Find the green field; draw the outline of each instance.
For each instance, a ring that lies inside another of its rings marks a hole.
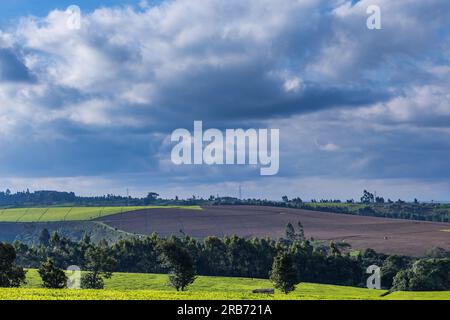
[[[450,300],[450,292],[446,291],[444,292],[394,292],[388,295],[389,300]]]
[[[52,299],[99,300],[172,300],[180,299],[193,300],[203,300],[207,299],[214,300],[255,300],[259,299],[272,300],[354,300],[419,299],[439,299],[450,300],[450,292],[397,292],[387,295],[385,290],[372,290],[361,288],[305,283],[299,284],[294,292],[286,295],[276,291],[275,295],[261,294],[254,294],[250,291],[259,288],[273,288],[269,280],[242,278],[200,276],[186,292],[177,292],[167,285],[167,275],[145,274],[135,274],[115,273],[112,278],[105,281],[105,290],[56,290],[40,289],[41,282],[36,270],[29,270],[27,274],[27,283],[23,288],[15,289],[0,289],[0,300],[23,300],[27,299],[44,300]]]
[[[24,208],[0,209],[0,222],[46,222],[69,221],[86,221],[114,214],[145,209],[168,208],[179,208],[197,210],[201,210],[201,207],[197,206],[130,206],[120,207],[114,206],[116,207],[60,207]]]

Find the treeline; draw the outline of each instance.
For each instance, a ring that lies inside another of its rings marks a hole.
[[[383,197],[370,197],[374,195],[369,193],[367,196],[366,190],[360,202],[355,202],[352,198],[344,202],[336,199],[319,199],[321,200],[312,199],[306,203],[300,197],[289,199],[285,195],[281,201],[276,201],[256,199],[247,199],[243,200],[229,197],[221,198],[210,198],[210,204],[215,205],[239,205],[272,206],[335,213],[390,218],[422,221],[445,222],[450,222],[450,205],[437,203],[421,203],[416,200],[413,202],[407,202],[400,199],[393,201],[389,199],[386,202]]]
[[[45,206],[133,206],[156,205],[194,205],[206,203],[206,200],[193,197],[189,199],[163,199],[159,198],[159,194],[154,192],[149,192],[146,196],[141,198],[137,197],[125,196],[110,194],[99,196],[86,197],[78,196],[73,192],[48,191],[44,190],[31,192],[27,189],[26,191],[20,191],[13,193],[8,189],[5,191],[0,191],[0,207],[22,207]]]
[[[288,225],[285,238],[277,240],[265,239],[246,239],[235,236],[222,238],[209,237],[199,241],[188,236],[181,238],[162,238],[155,234],[147,237],[139,237],[121,240],[111,245],[103,241],[98,244],[93,244],[87,235],[77,243],[56,233],[51,235],[43,231],[39,245],[29,246],[19,242],[14,242],[14,248],[17,254],[17,265],[29,268],[39,268],[44,263],[50,261],[58,268],[65,269],[71,265],[78,265],[83,270],[96,270],[101,274],[96,276],[96,281],[102,277],[101,272],[108,276],[113,272],[150,273],[171,273],[171,266],[164,262],[168,255],[164,248],[170,247],[172,251],[182,253],[173,255],[172,259],[182,259],[176,263],[185,267],[191,275],[228,276],[256,278],[269,278],[276,257],[282,254],[288,255],[295,273],[295,281],[365,287],[367,276],[366,270],[369,265],[381,266],[383,288],[401,290],[450,290],[450,262],[448,253],[440,249],[434,249],[427,258],[417,260],[401,256],[389,256],[367,249],[355,255],[344,251],[342,246],[332,242],[328,245],[316,245],[313,241],[304,238],[301,226],[295,230],[292,225]],[[103,269],[95,266],[102,258],[105,262]]]
[[[412,220],[442,222],[450,222],[450,205],[437,203],[420,203],[416,198],[414,202],[406,202],[400,199],[393,201],[380,196],[376,196],[365,189],[359,203],[350,198],[344,202],[337,199],[312,199],[308,202],[303,201],[300,197],[290,199],[286,196],[282,196],[282,201],[276,201],[264,199],[240,199],[232,197],[221,197],[211,196],[207,199],[193,196],[187,199],[180,199],[176,196],[173,200],[160,198],[158,193],[150,192],[145,197],[139,198],[129,196],[127,197],[110,194],[102,196],[86,197],[81,197],[72,192],[44,191],[31,192],[27,190],[22,192],[13,193],[9,190],[0,192],[0,207],[55,206],[133,206],[156,205],[241,205],[270,206],[292,208],[347,214]]]
[[[422,221],[445,222],[450,222],[449,206],[445,205],[423,203],[419,204],[409,203],[376,204],[354,205],[320,205],[320,203],[313,205],[307,203],[295,207],[307,210],[311,210],[344,214],[348,214],[378,217]]]

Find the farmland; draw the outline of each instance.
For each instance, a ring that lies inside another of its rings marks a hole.
[[[80,300],[88,299],[101,300],[174,300],[180,299],[193,300],[207,299],[216,300],[244,299],[249,300],[259,299],[278,300],[290,299],[295,300],[364,300],[397,299],[450,299],[450,292],[397,292],[386,295],[387,291],[330,285],[302,283],[297,286],[296,290],[288,295],[277,292],[273,295],[250,293],[255,288],[271,288],[272,284],[267,280],[243,278],[213,277],[200,276],[187,292],[178,292],[167,286],[167,276],[158,274],[135,274],[115,273],[113,277],[105,281],[105,290],[52,290],[39,288],[41,284],[36,270],[29,270],[27,276],[28,283],[25,287],[17,289],[0,289],[0,299],[15,300],[25,300],[29,299],[40,300],[51,300],[55,299]]]
[[[178,209],[152,210],[143,210],[104,217],[97,220],[113,227],[130,233],[149,234],[156,232],[163,236],[180,235],[180,230],[189,235],[199,239],[212,235],[220,237],[234,234],[244,237],[257,237],[261,238],[270,237],[274,239],[284,236],[285,227],[288,222],[295,223],[301,221],[304,227],[306,236],[319,240],[330,241],[341,241],[351,244],[354,249],[372,248],[380,252],[391,254],[401,254],[415,256],[424,255],[427,250],[435,246],[450,250],[450,233],[440,231],[450,229],[450,223],[443,223],[361,216],[276,207],[254,206],[205,206],[201,212]]]
[[[44,222],[77,221],[87,221],[111,215],[145,209],[167,209],[182,208],[188,210],[201,210],[200,206],[124,206],[120,207],[114,206],[109,207],[51,207],[29,208],[22,208],[0,209],[0,222],[13,222],[17,223],[30,222]]]
[[[0,209],[0,240],[9,241],[20,240],[32,244],[36,243],[41,229],[46,228],[52,232],[57,231],[78,241],[86,231],[92,233],[95,241],[103,237],[112,242],[122,236],[137,234],[148,235],[155,232],[165,237],[172,235],[181,236],[185,234],[200,239],[210,236],[236,235],[247,238],[253,237],[278,239],[284,235],[285,227],[288,222],[295,224],[299,221],[304,225],[306,236],[326,242],[333,241],[349,243],[355,250],[369,248],[388,254],[398,254],[414,256],[423,256],[431,247],[439,247],[450,250],[450,223],[444,223],[383,218],[278,207],[254,206],[228,206],[134,206],[122,207],[61,207]]]

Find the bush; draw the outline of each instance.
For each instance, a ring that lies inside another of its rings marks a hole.
[[[43,287],[47,288],[60,289],[67,287],[67,278],[63,270],[56,268],[52,259],[48,259],[46,262],[42,263],[40,268],[39,268],[38,272],[43,282]]]
[[[93,272],[89,272],[87,273],[83,274],[81,278],[81,287],[84,289],[103,289],[104,287],[104,279]]]

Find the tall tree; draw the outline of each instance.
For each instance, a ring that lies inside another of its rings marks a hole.
[[[363,191],[363,196],[361,198],[361,203],[369,204],[374,202],[374,194],[373,194],[366,190]]]
[[[294,261],[292,256],[286,252],[281,252],[275,257],[270,277],[270,278],[276,288],[280,290],[286,294],[294,290],[297,282],[297,274],[296,270],[294,266]]]
[[[294,242],[296,238],[296,235],[294,227],[292,224],[292,223],[289,222],[286,226],[285,228],[285,232],[286,240],[288,240],[290,242]]]
[[[19,287],[23,283],[25,283],[26,273],[23,269],[15,264],[16,257],[16,253],[15,249],[12,245],[2,242],[0,244],[0,287]]]
[[[298,228],[297,239],[301,241],[302,241],[306,240],[304,232],[304,228],[302,223],[299,220],[298,222]]]
[[[39,240],[40,244],[44,246],[48,246],[50,242],[50,239],[51,237],[49,232],[48,229],[44,228],[41,232],[39,238]]]
[[[88,248],[85,254],[86,268],[88,272],[82,276],[81,283],[82,288],[103,289],[104,285],[104,278],[108,279],[112,277],[112,273],[117,263],[109,249],[106,243],[101,243],[97,246]]]
[[[194,261],[186,248],[182,247],[178,242],[170,240],[162,244],[162,248],[163,256],[163,260],[170,271],[169,276],[169,283],[178,291],[184,291],[186,287],[194,282],[196,278],[195,273]]]

